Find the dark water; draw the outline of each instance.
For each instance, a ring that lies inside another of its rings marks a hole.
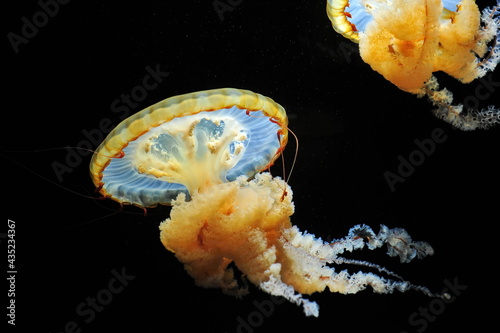
[[[354,45],[335,33],[325,13],[326,1],[224,1],[128,2],[124,4],[70,2],[46,9],[52,16],[39,14],[43,7],[35,2],[9,9],[5,36],[12,32],[20,36],[25,22],[37,20],[39,28],[24,28],[27,37],[14,48],[6,37],[5,84],[2,150],[32,150],[71,146],[95,149],[108,131],[126,117],[164,98],[184,93],[223,87],[248,89],[270,97],[285,107],[289,115],[289,126],[299,137],[300,147],[296,168],[290,181],[296,207],[292,223],[327,240],[343,237],[351,226],[365,222],[378,231],[378,224],[406,228],[415,240],[425,240],[434,247],[435,256],[406,264],[385,256],[383,251],[354,253],[352,257],[379,263],[412,281],[439,292],[446,288],[455,296],[448,304],[416,293],[377,295],[370,290],[349,296],[326,292],[309,297],[320,304],[320,318],[306,318],[298,306],[274,300],[255,288],[241,300],[195,286],[176,259],[160,244],[158,226],[169,214],[169,207],[150,209],[145,217],[141,209],[126,206],[121,212],[118,204],[110,201],[97,201],[83,196],[95,196],[88,172],[90,153],[75,149],[22,153],[2,152],[4,219],[16,221],[16,328],[36,325],[38,332],[275,332],[320,332],[449,332],[470,324],[479,332],[493,323],[491,300],[499,294],[495,275],[499,198],[499,129],[461,133],[431,115],[431,104],[395,88],[361,60]],[[439,80],[454,92],[456,102],[500,105],[498,73],[465,86],[438,73]],[[295,144],[291,142],[285,156],[285,165],[290,168]],[[214,4],[226,3],[226,11],[216,12]],[[272,173],[281,174],[280,161]],[[2,249],[7,240],[2,235]]]

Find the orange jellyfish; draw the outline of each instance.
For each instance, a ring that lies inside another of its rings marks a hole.
[[[288,138],[287,117],[284,109],[271,99],[249,91],[233,89],[220,89],[193,93],[169,98],[143,110],[120,123],[108,136],[94,154],[90,167],[93,182],[103,195],[122,203],[145,207],[166,203],[173,206],[169,217],[160,224],[160,238],[165,248],[174,253],[198,286],[209,288],[220,288],[225,293],[240,296],[249,291],[235,279],[234,266],[241,272],[243,277],[267,293],[285,298],[303,307],[307,316],[319,316],[319,306],[302,295],[326,290],[347,294],[355,293],[369,286],[377,293],[388,293],[413,289],[434,296],[427,288],[411,284],[395,274],[375,264],[341,257],[342,252],[365,248],[374,249],[387,245],[389,256],[399,256],[401,262],[408,262],[415,257],[421,258],[434,252],[428,243],[413,241],[405,230],[398,228],[391,229],[382,225],[377,235],[367,225],[359,225],[352,228],[347,236],[329,243],[292,225],[290,217],[294,212],[291,188],[281,179],[265,172],[284,149]],[[388,278],[371,273],[336,271],[334,265],[345,263],[376,268]]]
[[[492,106],[482,110],[463,110],[463,105],[452,105],[453,95],[446,89],[440,89],[433,72],[442,71],[464,83],[468,83],[483,76],[494,69],[500,60],[499,17],[500,6],[498,0],[496,7],[484,9],[481,14],[474,0],[327,0],[327,13],[335,31],[359,45],[360,54],[363,60],[401,90],[415,94],[420,97],[426,95],[437,109],[433,110],[436,116],[463,130],[486,129],[500,122],[500,110]]]

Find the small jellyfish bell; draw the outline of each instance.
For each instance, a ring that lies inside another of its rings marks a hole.
[[[401,90],[415,94],[420,97],[426,95],[436,108],[435,115],[462,130],[485,129],[500,123],[500,110],[493,106],[480,110],[463,110],[463,104],[452,105],[453,97],[450,91],[440,88],[432,73],[442,71],[464,83],[468,83],[494,70],[500,59],[499,26],[499,1],[495,7],[484,9],[481,15],[475,0],[327,0],[327,13],[335,31],[359,45],[360,54],[363,60]]]
[[[402,263],[433,254],[432,246],[424,242],[413,241],[405,230],[398,228],[390,229],[382,224],[377,234],[365,224],[352,227],[347,236],[328,243],[292,225],[290,217],[294,212],[291,187],[280,178],[264,172],[282,152],[287,142],[288,132],[286,111],[271,99],[249,91],[228,88],[192,93],[166,99],[126,119],[113,130],[100,146],[93,157],[90,168],[93,181],[102,194],[119,202],[147,208],[159,204],[172,204],[170,216],[160,224],[160,239],[165,248],[174,253],[198,286],[221,289],[225,293],[240,296],[248,293],[247,285],[234,275],[235,267],[241,272],[241,276],[269,294],[281,296],[303,308],[307,316],[319,316],[319,306],[302,295],[328,290],[349,295],[370,287],[377,293],[388,293],[413,289],[435,297],[427,288],[409,283],[396,274],[378,265],[363,261],[344,258],[342,253],[364,248],[375,249],[387,245],[389,256],[398,256]],[[380,271],[381,275],[359,272],[352,274],[345,270],[337,271],[334,266],[342,264],[360,265]]]

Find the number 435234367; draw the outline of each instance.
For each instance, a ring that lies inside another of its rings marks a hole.
[[[8,222],[8,249],[7,247],[8,256],[9,270],[14,270],[16,269],[15,262],[15,221],[9,219]]]

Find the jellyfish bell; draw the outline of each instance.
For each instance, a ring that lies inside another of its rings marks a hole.
[[[142,207],[153,207],[159,204],[169,204],[180,192],[189,195],[206,190],[214,185],[234,180],[241,175],[250,178],[258,172],[268,167],[278,156],[278,152],[287,142],[287,120],[281,107],[269,98],[246,90],[230,89],[216,89],[172,97],[151,106],[126,119],[115,128],[100,145],[93,156],[90,166],[91,179],[103,195],[121,203],[130,204]]]
[[[500,59],[499,26],[499,2],[493,9],[487,8],[481,14],[475,0],[327,0],[327,13],[335,31],[359,45],[360,54],[363,60],[401,90],[422,96],[426,95],[437,108],[434,112],[439,117],[459,128],[465,130],[490,127],[500,122],[500,110],[493,107],[481,111],[471,110],[462,111],[462,105],[452,105],[452,93],[445,89],[440,90],[433,73],[441,71],[464,83],[468,83],[494,70]]]

